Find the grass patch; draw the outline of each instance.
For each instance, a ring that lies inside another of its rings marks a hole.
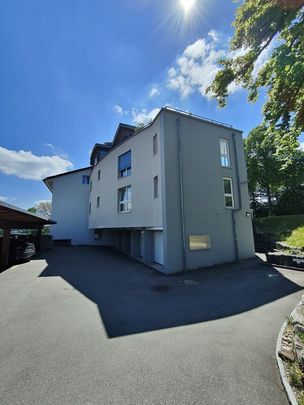
[[[304,343],[304,333],[300,332],[298,332],[297,335],[302,342]]]
[[[302,226],[292,231],[291,235],[285,239],[285,242],[290,246],[299,247],[303,247],[304,245],[304,226]]]
[[[292,315],[288,315],[290,316],[287,316],[286,320],[287,322],[287,326],[292,326],[294,322]]]
[[[275,239],[278,241],[284,242],[290,246],[299,248],[304,247],[304,215],[291,215],[289,216],[279,216],[275,217],[255,218],[254,223],[256,230],[260,233],[269,233],[273,234]]]
[[[298,364],[294,363],[290,368],[289,372],[289,376],[290,384],[294,387],[299,389],[303,388],[302,380],[303,378],[302,372]]]
[[[304,393],[300,393],[298,397],[298,405],[304,405]]]

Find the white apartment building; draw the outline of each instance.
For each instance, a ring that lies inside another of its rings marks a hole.
[[[113,246],[166,274],[245,259],[254,256],[254,247],[243,145],[242,132],[230,126],[170,108],[164,106],[150,124],[139,130],[130,125],[120,124],[112,142],[95,145],[92,151],[89,167],[46,178],[44,182],[52,192],[52,219],[58,223],[51,227],[54,240],[70,240],[72,244],[88,244]]]

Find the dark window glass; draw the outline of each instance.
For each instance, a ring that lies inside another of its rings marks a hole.
[[[90,182],[89,177],[88,175],[87,175],[83,175],[82,178],[82,184],[89,184],[89,180]]]
[[[158,176],[155,176],[153,180],[154,182],[154,198],[158,198],[159,194],[158,187]]]
[[[118,173],[120,178],[123,177],[125,177],[131,175],[131,151],[129,151],[118,157]]]
[[[153,137],[153,153],[155,156],[158,152],[158,146],[157,139],[157,135],[156,133]]]

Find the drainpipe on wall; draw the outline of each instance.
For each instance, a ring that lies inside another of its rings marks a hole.
[[[176,121],[177,127],[178,152],[179,164],[179,175],[180,195],[181,217],[182,234],[183,250],[183,270],[187,270],[186,253],[186,237],[185,230],[184,209],[184,204],[183,183],[183,174],[182,176],[183,170],[182,152],[181,147],[181,140],[180,125],[181,121],[178,117]]]
[[[237,211],[241,211],[242,209],[242,204],[241,191],[240,184],[239,169],[237,155],[237,149],[236,144],[235,133],[232,134],[233,142],[233,146],[235,159],[236,177],[237,188],[238,196],[238,208],[232,210],[232,215],[233,231],[234,237],[235,251],[236,261],[239,261],[239,253],[237,236],[236,225],[235,212]]]

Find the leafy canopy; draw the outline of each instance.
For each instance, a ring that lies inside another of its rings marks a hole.
[[[235,52],[235,57],[220,61],[221,69],[217,74],[211,86],[207,89],[218,102],[219,106],[223,107],[227,104],[228,87],[232,82],[244,86],[248,91],[248,100],[254,102],[258,97],[260,87],[266,87],[268,96],[263,108],[264,118],[269,127],[276,128],[282,131],[281,135],[292,134],[293,141],[304,129],[304,0],[246,0],[238,7],[234,24],[235,29],[230,48]],[[263,51],[270,51],[270,58],[256,74],[254,70],[257,60]],[[291,137],[286,137],[285,142],[289,141]]]
[[[47,218],[50,218],[51,216],[51,212],[52,208],[51,201],[45,200],[46,201],[41,201],[39,202],[34,206],[28,209],[29,212],[35,213],[43,216]]]
[[[248,178],[248,185],[253,207],[255,201],[258,196],[267,196],[269,213],[271,213],[272,200],[274,196],[278,203],[284,204],[285,208],[289,205],[293,205],[292,213],[296,213],[295,200],[302,197],[304,192],[297,193],[304,188],[304,151],[301,150],[298,141],[294,149],[289,155],[289,164],[285,165],[285,157],[277,153],[277,144],[279,141],[277,131],[272,131],[264,124],[252,129],[248,136],[244,141]],[[303,200],[301,203],[297,205],[303,206]],[[292,196],[297,197],[292,199]]]

